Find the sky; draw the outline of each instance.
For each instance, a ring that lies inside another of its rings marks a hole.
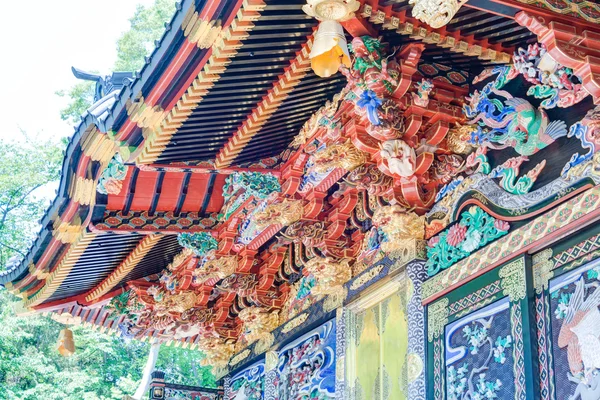
[[[0,1],[0,76],[3,82],[0,97],[0,108],[3,122],[0,131],[0,138],[19,138],[22,129],[31,135],[38,134],[43,137],[61,137],[73,135],[73,127],[60,119],[60,109],[65,107],[67,100],[56,95],[56,90],[67,90],[77,82],[71,71],[71,66],[86,70],[96,70],[103,74],[108,74],[116,59],[116,42],[122,33],[129,28],[129,19],[133,14],[137,4],[150,5],[152,0],[31,0],[27,1]]]

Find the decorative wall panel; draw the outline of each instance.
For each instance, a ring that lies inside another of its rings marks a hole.
[[[429,398],[437,400],[484,399],[531,399],[536,398],[531,377],[534,377],[529,335],[524,333],[523,327],[531,326],[527,294],[527,272],[524,258],[518,258],[498,268],[428,305],[428,340],[429,344],[428,371],[431,384],[428,389]]]
[[[274,383],[277,389],[275,400],[302,400],[306,399],[331,400],[335,399],[336,367],[336,324],[334,319],[309,332],[285,346],[279,352],[279,359],[276,371],[278,376]]]
[[[265,369],[265,364],[262,360],[235,374],[230,380],[228,398],[230,400],[263,400]]]

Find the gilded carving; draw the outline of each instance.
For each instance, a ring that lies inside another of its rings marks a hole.
[[[410,353],[407,357],[407,378],[409,383],[414,382],[423,372],[424,367],[424,363],[422,359],[418,354],[414,353]]]
[[[86,179],[82,177],[78,176],[75,180],[71,195],[72,200],[79,203],[83,205],[90,205],[95,198],[96,184],[94,180],[90,179]]]
[[[275,225],[280,224],[286,226],[298,221],[302,218],[303,210],[303,205],[301,200],[293,200],[285,199],[279,203],[271,204],[266,207],[264,211],[255,213],[252,218],[253,218],[258,228],[263,229],[271,225]]]
[[[449,301],[447,298],[442,298],[428,307],[428,338],[429,342],[432,342],[434,338],[438,338],[443,333],[445,325],[448,323],[448,319],[449,313],[448,309]]]
[[[543,290],[548,288],[548,283],[550,279],[554,276],[552,269],[554,265],[552,261],[553,252],[551,248],[548,248],[539,253],[535,254],[532,259],[533,263],[532,269],[533,273],[533,278],[534,286],[536,293],[541,294]]]
[[[397,205],[381,207],[376,210],[372,219],[373,225],[382,231],[384,238],[381,245],[381,250],[389,255],[390,257],[405,261],[424,256],[425,217],[416,215],[416,213],[407,211],[405,208]]]
[[[351,276],[351,269],[349,265],[349,260],[344,259],[337,261],[329,257],[316,257],[309,260],[305,265],[305,273],[313,275],[316,281],[316,284],[311,291],[313,295],[331,295],[338,294],[343,288],[343,284],[350,280]]]
[[[252,352],[248,349],[245,349],[245,350],[241,352],[232,358],[231,359],[229,363],[231,366],[235,366],[236,365],[248,357],[251,353]]]
[[[473,152],[475,148],[470,142],[472,133],[477,131],[477,125],[462,125],[458,123],[455,125],[457,126],[449,130],[447,137],[447,141],[448,149],[454,153],[463,155],[467,155]]]
[[[282,333],[288,333],[299,326],[306,321],[309,315],[306,313],[302,313],[295,318],[289,322],[285,324],[281,330]]]
[[[193,271],[193,276],[196,277],[196,283],[202,283],[212,279],[216,279],[220,280],[232,275],[236,271],[238,264],[237,256],[224,256],[212,259],[206,261],[198,268]]]
[[[319,151],[313,155],[313,170],[318,173],[324,173],[335,168],[340,168],[351,171],[363,164],[367,162],[367,155],[358,149],[349,141],[344,143],[331,145]]]
[[[275,329],[279,324],[279,311],[268,312],[267,310],[259,307],[248,307],[241,311],[238,316],[242,322],[244,331],[243,335],[247,343],[250,344],[268,337],[271,331]]]
[[[499,277],[502,278],[501,285],[504,295],[509,297],[511,302],[516,302],[525,299],[526,295],[526,283],[524,259],[520,258],[501,268],[499,272]]]
[[[269,351],[265,353],[265,372],[268,372],[276,368],[279,360],[278,356],[276,351]]]
[[[225,368],[227,365],[234,352],[234,344],[226,341],[224,339],[215,337],[202,338],[198,344],[198,348],[203,351],[206,357],[201,361],[201,365],[206,366],[212,366],[214,370]]]
[[[363,286],[374,278],[379,275],[384,266],[380,265],[375,267],[374,267],[367,272],[361,275],[354,280],[350,286],[350,290],[356,290]]]

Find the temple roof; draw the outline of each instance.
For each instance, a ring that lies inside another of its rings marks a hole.
[[[245,273],[269,278],[259,281],[265,296],[272,299],[289,289],[289,282],[298,280],[298,271],[291,267],[279,270],[284,258],[275,227],[247,240],[233,234],[261,202],[243,198],[232,208],[229,178],[240,173],[272,176],[282,184],[279,193],[293,193],[291,181],[299,187],[304,175],[311,142],[289,146],[310,118],[346,86],[346,77],[339,73],[323,80],[311,71],[309,55],[318,21],[301,11],[306,0],[183,0],[142,70],[130,81],[103,96],[82,118],[66,150],[57,197],[41,219],[42,230],[24,260],[0,275],[0,283],[21,296],[26,307],[82,316],[86,321],[113,329],[118,322],[106,320],[105,301],[136,285],[143,287],[169,265],[178,268],[189,260],[176,236],[182,233],[204,232],[218,238],[243,259]],[[413,17],[407,0],[362,1],[357,19],[344,24],[348,41],[367,32],[381,37],[393,54],[409,49],[420,55],[409,79],[414,96],[413,82],[431,79],[437,90],[431,107],[422,109],[423,131],[448,130],[450,124],[464,119],[460,111],[464,98],[471,90],[471,80],[486,67],[510,63],[514,51],[538,40],[536,35],[514,20],[519,7],[482,0],[468,2],[443,29],[432,29]],[[321,220],[330,213],[346,220],[354,217],[337,194],[345,190],[341,180],[345,173],[336,170],[324,180],[322,192],[307,190],[301,194],[315,203],[327,197],[331,203],[311,213],[310,220]],[[223,292],[206,290],[202,295],[205,307],[225,310],[221,328],[235,330],[228,325],[247,304],[244,296],[225,302]],[[338,228],[339,236],[358,237],[371,227],[363,219],[350,228]],[[368,198],[363,197],[361,203],[369,215]],[[291,250],[286,259],[293,263],[294,255]],[[345,118],[347,109],[337,111]]]

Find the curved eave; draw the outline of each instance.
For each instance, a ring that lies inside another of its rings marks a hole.
[[[80,157],[82,140],[91,129],[96,128],[100,131],[96,134],[104,134],[114,129],[127,119],[126,103],[130,100],[134,100],[137,95],[150,90],[159,83],[159,78],[171,64],[181,44],[181,28],[185,17],[190,8],[201,9],[217,0],[200,0],[197,5],[195,0],[183,0],[176,5],[176,11],[170,22],[166,24],[166,29],[151,56],[147,58],[144,67],[137,73],[134,81],[128,86],[121,89],[114,103],[109,109],[105,117],[99,118],[87,112],[83,116],[67,146],[61,172],[61,177],[57,196],[46,211],[40,222],[41,229],[27,254],[20,263],[5,271],[0,273],[0,285],[5,286],[26,277],[29,271],[29,265],[33,263],[37,255],[42,255],[52,238],[52,225],[54,220],[59,217],[71,200],[69,194],[69,189],[73,180]],[[240,1],[226,0],[229,13],[235,11],[235,4]],[[178,73],[172,79],[179,79]],[[104,210],[93,210],[95,212]]]

